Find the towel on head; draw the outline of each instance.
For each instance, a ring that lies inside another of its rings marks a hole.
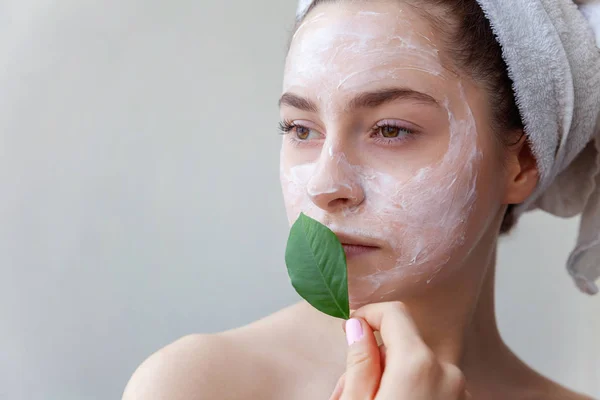
[[[540,209],[560,217],[570,217],[581,214],[581,226],[576,248],[571,254],[567,263],[568,270],[579,288],[585,293],[594,294],[599,291],[595,282],[600,276],[600,0],[577,1],[565,0],[477,0],[489,21],[501,47],[525,129],[526,134],[536,160],[540,175],[540,181],[534,193],[526,201],[515,208],[516,217],[529,210]],[[312,0],[300,0],[296,18],[301,19],[312,4]]]
[[[599,291],[595,282],[600,276],[600,119],[600,50],[596,42],[600,42],[600,2],[577,4],[569,0],[478,0],[501,46],[530,145],[536,158],[540,175],[540,182],[534,194],[516,208],[516,216],[528,210],[541,209],[557,216],[568,217],[582,214],[580,231],[576,246],[567,263],[568,270],[581,290],[592,295]]]

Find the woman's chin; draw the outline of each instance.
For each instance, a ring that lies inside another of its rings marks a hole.
[[[423,292],[428,285],[420,279],[415,277],[405,277],[399,279],[397,278],[384,283],[381,287],[372,286],[362,281],[359,283],[353,283],[351,278],[349,282],[349,301],[351,310],[356,310],[366,305],[371,304],[393,301],[402,301]]]

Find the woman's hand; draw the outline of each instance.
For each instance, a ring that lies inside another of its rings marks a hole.
[[[354,312],[351,319],[346,322],[345,328],[349,346],[346,371],[339,380],[330,400],[462,400],[470,398],[465,388],[465,377],[456,366],[438,359],[422,340],[414,323],[405,306],[399,302],[389,302],[368,305]],[[384,344],[379,348],[373,331],[379,331]]]

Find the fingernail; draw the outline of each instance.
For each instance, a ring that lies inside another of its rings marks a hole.
[[[348,345],[351,345],[356,342],[360,340],[363,336],[363,332],[361,324],[359,320],[353,318],[346,321],[346,333]]]

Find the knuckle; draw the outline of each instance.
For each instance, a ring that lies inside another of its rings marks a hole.
[[[417,350],[415,358],[417,363],[419,364],[424,368],[431,368],[438,365],[436,357],[432,350],[427,347],[423,345],[419,350]]]
[[[422,348],[415,351],[407,364],[406,377],[409,381],[418,382],[425,379],[429,380],[435,378],[439,371],[439,365],[433,352],[427,348]]]
[[[466,386],[467,384],[465,376],[459,368],[453,365],[445,365],[446,373],[447,378],[448,376],[448,381],[449,389],[453,395],[459,396],[463,394],[466,390]]]
[[[457,397],[463,394],[466,390],[466,379],[463,374],[461,374],[455,379],[453,387],[453,392]]]
[[[389,306],[391,310],[398,313],[407,314],[408,312],[408,310],[405,304],[399,301],[392,301],[394,302],[390,302]]]
[[[359,369],[366,368],[369,364],[371,360],[370,355],[363,351],[357,351],[355,352],[351,352],[348,356],[348,368],[354,368]]]

